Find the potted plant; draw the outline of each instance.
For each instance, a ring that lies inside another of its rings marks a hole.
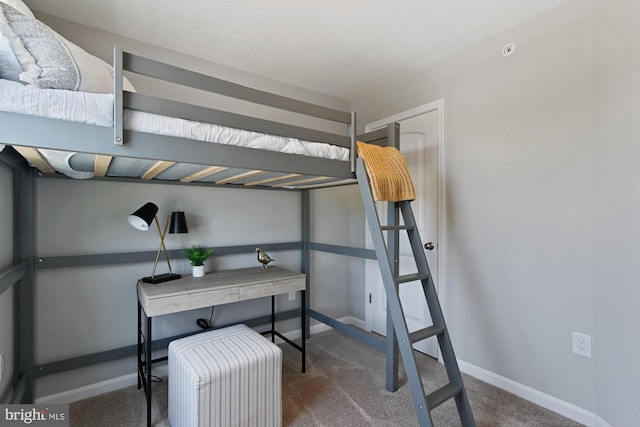
[[[193,267],[193,277],[200,277],[204,276],[204,261],[214,252],[210,249],[205,249],[199,245],[194,244],[190,248],[186,248],[183,250],[183,254],[190,262]]]

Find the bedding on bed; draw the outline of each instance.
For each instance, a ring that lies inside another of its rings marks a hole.
[[[22,71],[20,64],[15,56],[8,39],[2,32],[2,28],[0,25],[0,78],[19,81],[19,75]],[[35,19],[35,17],[28,7],[20,0],[0,0],[1,3],[4,3],[10,6],[27,17]],[[0,21],[3,19],[0,16]]]
[[[108,93],[113,92],[113,69],[110,65],[74,44],[34,17],[27,7],[22,2],[15,2],[12,6],[0,0],[0,32],[10,48],[10,52],[6,52],[6,48],[0,47],[7,55],[3,59],[18,63],[18,76],[13,72],[3,72],[4,78],[22,81],[40,88],[63,89],[89,92]],[[125,77],[123,83],[126,90],[133,91],[133,87]],[[13,53],[14,59],[10,58]]]
[[[264,134],[205,123],[192,121],[132,110],[124,110],[124,128],[142,132],[259,149],[345,161],[349,161],[349,149],[319,142],[304,141],[292,138]],[[4,111],[90,124],[100,126],[113,127],[113,95],[53,89],[40,89],[33,86],[6,80],[0,80],[0,111]],[[84,172],[78,173],[69,166],[68,160],[74,153],[57,152],[56,150],[40,150],[47,161],[53,162],[52,166],[60,172],[76,178],[89,178],[92,174]]]

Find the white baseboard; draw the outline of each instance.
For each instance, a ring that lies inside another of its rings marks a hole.
[[[50,395],[41,397],[36,399],[34,403],[41,404],[45,403],[58,404],[65,404],[96,396],[138,384],[137,383],[137,374],[133,373],[122,376],[91,384],[81,387]],[[153,374],[157,376],[166,376],[168,369],[166,363],[162,363],[156,367],[154,366]]]
[[[594,418],[594,422],[593,427],[614,427],[612,426],[600,417],[597,415],[595,415]]]
[[[347,316],[336,320],[342,323],[353,326],[363,329],[365,328],[365,322],[361,320],[351,316]],[[311,335],[318,334],[318,333],[333,329],[332,327],[320,322],[310,327],[310,331]],[[295,330],[282,334],[286,337],[291,340],[297,339],[301,337],[301,329],[295,329]],[[279,344],[284,342],[276,336],[276,343]]]
[[[589,427],[612,427],[601,418],[594,413],[577,406],[514,381],[466,362],[457,360],[461,371],[471,376],[536,404]]]
[[[347,316],[336,320],[342,323],[360,328],[361,329],[366,329],[366,322],[362,320],[356,318],[352,316]],[[323,323],[319,323],[311,327],[311,335],[315,334],[329,330],[334,328]]]
[[[65,404],[96,396],[131,386],[137,384],[137,373],[132,373],[126,375],[58,393],[37,398],[34,402],[40,404],[44,403],[59,404]],[[343,323],[363,328],[365,322],[350,316],[339,319],[337,319]],[[153,374],[159,376],[166,376],[168,370],[166,362],[158,365],[154,365]],[[331,327],[321,323],[311,327],[311,335],[316,334],[331,329]],[[301,337],[301,330],[297,329],[283,334],[290,340],[294,340]],[[282,343],[283,341],[276,337],[276,343]]]

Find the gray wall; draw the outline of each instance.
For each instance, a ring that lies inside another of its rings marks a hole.
[[[39,179],[37,189],[37,253],[39,257],[151,250],[155,250],[159,241],[155,228],[146,233],[134,230],[125,218],[146,201],[152,201],[160,207],[159,216],[162,223],[171,210],[179,209],[185,211],[190,231],[187,235],[167,235],[166,241],[167,249],[179,249],[195,242],[207,247],[217,246],[296,241],[300,238],[299,194],[292,192],[223,189],[167,185]],[[36,363],[41,364],[134,344],[136,340],[136,279],[151,274],[151,262],[116,266],[39,270],[36,275]],[[135,366],[130,359],[79,374],[49,376],[38,380],[37,395],[44,396],[134,372]],[[170,336],[197,329],[195,322],[198,317],[209,317],[211,310],[205,309],[161,317],[154,325],[154,338]],[[270,307],[268,300],[217,307],[213,323],[220,324],[268,314]],[[221,257],[213,256],[206,264],[209,270],[257,265],[254,253],[244,255]],[[280,266],[296,269],[300,266],[299,252],[272,253]],[[190,268],[186,260],[178,259],[171,263],[175,273],[190,274]],[[284,297],[279,302],[281,309],[290,306]],[[160,263],[158,272],[166,272],[166,265]],[[278,210],[278,215],[260,215]]]
[[[639,39],[640,5],[634,0],[604,1],[571,1],[391,85],[382,88],[352,103],[362,124],[442,98],[445,102],[446,171],[448,204],[447,301],[446,312],[458,358],[591,411],[615,427],[636,425],[640,415],[636,400],[640,369],[637,363],[640,344],[635,338],[640,318],[637,308],[640,243],[638,221],[640,206],[637,115],[640,105],[640,60],[630,52],[628,41]],[[592,335],[593,359],[582,358],[571,353],[571,331]],[[504,59],[499,51],[509,41],[517,44],[515,55]]]
[[[338,318],[346,315],[337,310],[345,301],[351,306],[347,314],[360,321],[365,321],[365,301],[364,260],[357,258],[319,252],[312,252],[312,275],[317,283],[312,289],[311,307],[321,312]],[[364,210],[357,186],[344,186],[335,188],[319,189],[311,192],[311,207],[312,215],[311,238],[313,242],[362,248],[364,247],[364,226],[362,222]],[[325,290],[331,288],[331,293]]]
[[[601,2],[598,16],[597,107],[596,178],[594,210],[596,214],[596,253],[594,261],[596,276],[595,296],[596,304],[596,373],[597,413],[614,426],[636,426],[640,417],[637,385],[640,380],[640,368],[638,361],[640,343],[637,339],[640,322],[638,278],[640,274],[640,171],[636,161],[640,156],[638,117],[640,110],[640,56],[629,53],[625,41],[640,40],[640,2],[633,0]]]
[[[296,241],[301,239],[300,194],[295,192],[263,191],[179,186],[37,179],[37,255],[41,257],[149,250],[157,249],[158,237],[153,229],[144,234],[134,230],[126,223],[126,216],[147,201],[155,201],[160,208],[160,219],[174,209],[185,210],[191,232],[186,236],[170,236],[167,240],[168,249],[178,249],[193,242],[211,246]],[[41,364],[133,344],[135,340],[135,280],[151,273],[151,263],[118,266],[41,270],[36,273],[36,363]],[[159,48],[45,15],[39,15],[45,22],[74,42],[110,62],[113,44],[118,44],[128,50],[243,84],[336,108],[347,110],[347,102],[247,74]],[[126,359],[41,378],[37,381],[36,396],[43,397],[136,372],[134,359]],[[349,258],[326,261],[321,254],[316,260],[320,263],[332,262],[332,268],[318,269],[325,272],[314,287],[314,293],[327,313],[337,318],[351,314],[349,299],[333,297],[335,288],[342,295],[352,277]],[[138,91],[160,90],[167,97],[223,108],[290,122],[301,118],[204,95],[196,91],[183,92],[170,85],[157,85],[134,76],[133,81]],[[209,309],[162,318],[156,325],[154,337],[163,337],[195,329],[195,318],[209,316]],[[216,309],[215,322],[219,324],[267,314],[270,306],[264,300]],[[254,253],[245,256],[213,257],[207,266],[211,269],[240,267],[256,264]],[[336,219],[335,206],[325,207],[315,204],[313,211],[313,223],[319,225]],[[293,251],[272,254],[281,266],[300,269],[300,253]],[[342,131],[310,120],[303,120],[300,124],[323,129]],[[177,260],[171,264],[177,272],[188,273],[187,262]],[[298,305],[285,300],[286,296],[277,302],[282,310]],[[282,327],[285,331],[300,327],[298,323],[290,321]],[[344,235],[336,231],[327,233],[338,237],[337,244],[344,243]],[[342,211],[349,216],[349,205]],[[346,234],[348,242],[353,231]],[[325,236],[323,230],[315,236]]]
[[[2,206],[2,215],[0,215],[0,273],[13,266],[13,186],[12,170],[0,161],[0,206]],[[0,354],[5,353],[5,371],[0,386],[0,403],[7,401],[11,395],[11,382],[14,363],[13,362],[14,340],[13,331],[13,302],[14,292],[12,287],[0,295]]]
[[[220,246],[299,241],[301,237],[300,192],[247,190],[156,184],[82,181],[40,178],[37,182],[37,255],[41,257],[152,250],[157,249],[158,237],[154,229],[145,233],[133,230],[125,218],[146,201],[153,201],[160,207],[159,218],[165,218],[171,210],[180,209],[186,213],[189,229],[188,235],[167,235],[167,249],[179,249],[195,242],[208,246]],[[149,263],[108,266],[38,270],[36,276],[36,364],[42,364],[135,344],[136,306],[135,282],[139,277],[150,275],[151,259]],[[349,281],[354,280],[349,258],[315,252],[313,256],[313,306],[326,314],[339,318],[351,315]],[[352,245],[356,232],[345,215],[354,203],[339,196],[345,189],[324,189],[312,195],[312,221],[315,229],[314,239],[326,243]],[[135,369],[134,359],[125,359],[37,379],[36,397],[48,396],[133,373]],[[195,319],[211,315],[209,308],[158,318],[154,324],[154,339],[196,330]],[[218,325],[268,314],[270,307],[267,299],[216,307],[214,323]],[[206,263],[208,270],[244,267],[258,264],[253,253],[218,258],[215,254]],[[299,251],[271,252],[277,265],[297,270],[301,261]],[[191,274],[187,260],[172,260],[173,272]],[[284,296],[277,298],[277,310],[296,308],[301,301],[290,302]],[[299,322],[291,321],[279,326],[285,331],[299,328]],[[159,263],[159,272],[166,271],[164,264]]]

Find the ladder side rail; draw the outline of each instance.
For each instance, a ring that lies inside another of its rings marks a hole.
[[[398,390],[399,386],[398,371],[399,373],[399,349],[397,337],[388,301],[387,302],[386,361],[386,386],[387,390],[393,392]],[[387,232],[387,249],[392,267],[392,273],[393,277],[399,277],[399,267],[400,235],[398,229]],[[396,203],[387,203],[387,225],[399,225],[400,210]],[[399,285],[394,280],[395,292],[399,294]]]
[[[379,265],[385,290],[387,296],[388,310],[391,314],[407,376],[413,397],[414,405],[420,426],[429,427],[434,426],[427,404],[421,377],[418,371],[403,313],[393,274],[379,220],[363,160],[358,157],[356,173],[363,202],[369,225],[370,231]]]
[[[399,389],[399,385],[398,373],[399,371],[399,348],[398,339],[387,299],[387,305],[386,366],[386,384],[387,390],[393,392]],[[387,234],[388,253],[390,253],[393,261],[392,268],[392,273],[394,278],[399,276],[400,232],[396,229]],[[400,149],[400,127],[399,123],[396,122],[387,124],[386,131],[386,137],[387,145]],[[392,225],[397,226],[400,222],[400,211],[399,206],[395,203],[387,203],[387,225]],[[399,285],[394,279],[392,282],[395,287],[395,293],[399,296]],[[368,176],[367,179],[367,187],[371,190],[368,184]]]
[[[427,279],[421,280],[431,315],[434,325],[442,327],[444,332],[437,336],[446,371],[450,382],[457,385],[461,388],[461,392],[455,396],[455,400],[460,418],[464,427],[475,427],[475,422],[466,391],[456,358],[454,350],[436,290],[424,251],[417,227],[415,227],[411,230],[408,230],[408,236],[418,270],[428,274]],[[415,218],[409,201],[400,204],[405,223],[415,224]]]

